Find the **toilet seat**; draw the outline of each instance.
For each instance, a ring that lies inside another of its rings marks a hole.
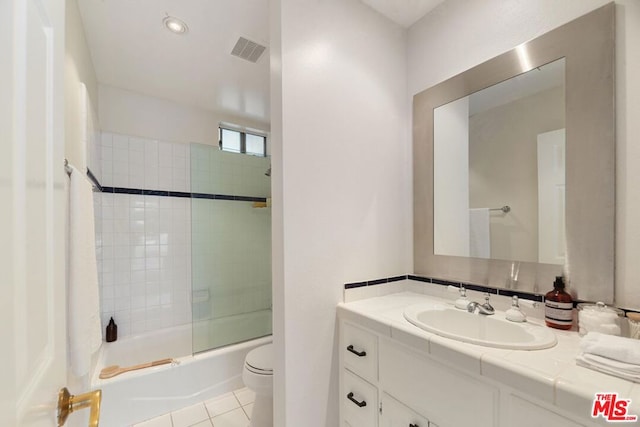
[[[246,354],[242,375],[243,381],[246,387],[255,393],[255,398],[249,427],[273,427],[273,348],[272,344],[268,344],[255,348]]]
[[[272,344],[268,344],[254,349],[247,354],[245,361],[245,368],[249,371],[261,375],[273,375],[273,355]]]

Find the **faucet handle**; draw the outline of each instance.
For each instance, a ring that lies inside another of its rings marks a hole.
[[[526,315],[522,311],[519,306],[518,296],[513,294],[512,300],[512,304],[511,308],[506,311],[505,316],[507,320],[514,322],[526,322]]]
[[[512,298],[512,308],[516,308],[519,309],[519,300],[517,295],[513,295]]]
[[[454,303],[454,306],[459,309],[463,310],[468,309],[469,300],[466,295],[466,289],[461,285],[459,289],[459,290],[460,295],[459,296]]]
[[[494,309],[490,303],[490,294],[491,293],[487,292],[485,294],[485,303],[482,305],[486,308],[490,310],[494,310]]]

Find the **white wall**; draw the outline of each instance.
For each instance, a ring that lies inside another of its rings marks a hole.
[[[161,139],[173,142],[194,142],[205,144],[218,145],[218,125],[222,122],[227,122],[268,132],[270,124],[248,120],[244,118],[226,115],[196,107],[182,105],[175,102],[154,97],[106,85],[99,84],[99,117],[102,130],[129,135],[155,139]]]
[[[411,154],[408,127],[409,111],[406,94],[406,32],[356,0],[282,0],[272,3],[272,32],[273,72],[282,78],[272,80],[272,106],[274,174],[274,293],[274,317],[276,356],[281,358],[275,366],[275,426],[338,426],[338,388],[335,310],[342,297],[344,283],[407,273],[412,266],[411,235]]]
[[[88,94],[90,109],[95,113],[97,109],[98,85],[90,54],[85,37],[81,19],[76,0],[70,0],[66,2],[65,31],[65,156],[70,162],[82,171],[87,165],[87,152],[82,132],[85,125],[82,109],[85,93]],[[86,86],[86,93],[81,87],[80,82]]]
[[[411,27],[408,34],[408,92],[410,97],[423,90],[544,33],[607,3],[609,0],[542,0],[517,2],[498,0],[469,1],[449,0],[439,6]],[[636,0],[618,0],[616,8],[616,115],[617,162],[616,167],[616,259],[615,300],[618,305],[640,309],[640,265],[637,261],[640,251],[640,166],[640,121],[635,119],[640,113],[640,80],[632,78],[640,73],[640,51],[637,44],[640,39],[640,3]]]

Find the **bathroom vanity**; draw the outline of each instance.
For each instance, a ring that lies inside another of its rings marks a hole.
[[[603,417],[591,417],[595,393],[618,393],[619,399],[631,399],[629,414],[640,414],[640,385],[577,366],[575,362],[580,338],[576,332],[554,330],[558,343],[550,348],[529,351],[487,347],[458,341],[427,332],[408,322],[404,316],[405,309],[419,303],[432,303],[453,305],[452,301],[410,292],[402,292],[389,295],[340,304],[337,309],[339,324],[340,403],[341,426],[360,427],[427,427],[499,426],[506,427],[566,427],[608,425]],[[529,323],[545,328],[539,320],[529,318]]]

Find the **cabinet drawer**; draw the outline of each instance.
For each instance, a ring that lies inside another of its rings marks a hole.
[[[374,382],[377,380],[378,368],[378,358],[377,339],[376,335],[347,323],[343,323],[343,334],[342,349],[344,366],[353,372],[370,381]]]
[[[383,393],[381,398],[382,412],[380,419],[381,423],[380,427],[429,427],[429,421],[387,394]]]
[[[377,388],[347,370],[343,370],[343,389],[340,397],[344,419],[347,424],[354,427],[376,427],[378,410]]]

